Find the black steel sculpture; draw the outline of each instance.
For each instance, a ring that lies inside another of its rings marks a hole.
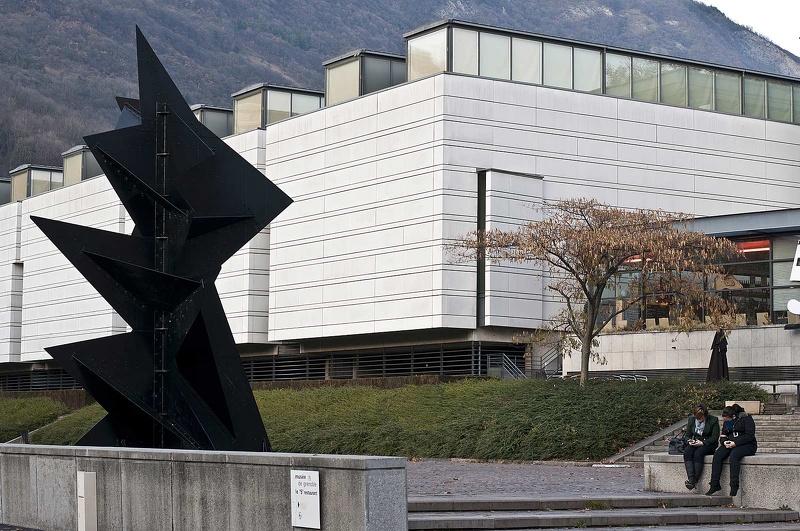
[[[214,283],[222,264],[289,205],[292,200],[204,126],[199,123],[138,28],[137,37],[140,100],[118,100],[123,113],[115,130],[84,138],[136,226],[130,236],[32,216],[35,223],[131,327],[133,332],[45,349],[107,410],[107,415],[79,441],[78,445],[268,451],[270,444],[245,374]]]

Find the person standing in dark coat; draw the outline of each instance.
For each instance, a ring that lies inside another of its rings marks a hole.
[[[738,495],[741,461],[743,457],[754,455],[757,450],[757,441],[755,435],[755,423],[752,416],[748,415],[741,406],[735,404],[731,406],[726,406],[722,412],[723,425],[720,440],[721,446],[715,451],[712,466],[710,488],[706,494],[710,496],[721,490],[720,480],[722,464],[725,459],[730,457],[730,497]]]
[[[693,415],[689,417],[685,433],[688,440],[686,448],[683,455],[687,476],[685,483],[686,488],[690,490],[694,489],[702,474],[705,456],[713,453],[717,447],[720,434],[719,419],[713,415],[709,415],[706,406],[698,403],[693,409]]]

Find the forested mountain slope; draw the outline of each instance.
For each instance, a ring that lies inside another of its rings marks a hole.
[[[138,23],[190,102],[231,106],[230,94],[251,83],[272,82],[322,89],[323,61],[349,50],[361,47],[404,54],[403,33],[437,19],[453,18],[498,26],[800,77],[800,59],[751,31],[728,20],[717,10],[691,0],[358,0],[186,0],[123,2],[108,0],[4,0],[0,5],[3,22],[0,42],[0,176],[19,164],[33,162],[60,165],[60,152],[82,141],[82,136],[110,128],[117,114],[114,95],[136,96],[136,76],[134,26]]]

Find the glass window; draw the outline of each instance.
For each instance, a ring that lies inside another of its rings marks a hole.
[[[737,309],[737,325],[742,326],[746,325],[751,326],[767,324],[769,315],[769,301],[770,289],[746,289],[744,290],[734,290],[717,293],[721,297],[734,303]]]
[[[744,261],[758,261],[769,260],[770,256],[770,240],[767,238],[757,238],[755,239],[748,239],[735,241],[736,247],[741,253],[735,261],[743,262]]]
[[[544,43],[544,84],[548,86],[571,89],[572,87],[572,47],[549,43]]]
[[[392,86],[406,82],[407,70],[405,61],[391,61],[391,82]]]
[[[658,100],[659,61],[633,57],[632,80],[632,97],[637,100],[657,102]]]
[[[478,32],[459,28],[453,28],[453,71],[455,72],[474,75],[478,75]]]
[[[786,313],[788,301],[792,299],[800,299],[800,287],[790,287],[792,288],[774,289],[772,290],[773,298],[773,311]]]
[[[660,96],[661,102],[674,105],[686,106],[686,67],[682,65],[671,63],[661,63],[661,91]]]
[[[29,195],[28,184],[28,171],[26,170],[12,175],[12,195],[11,200],[14,201],[22,200]]]
[[[793,123],[800,123],[800,85],[792,85],[793,99]]]
[[[408,78],[412,81],[435,73],[445,71],[447,67],[447,28],[443,28],[433,32],[408,40],[408,51],[407,55],[408,69]]]
[[[790,84],[773,81],[767,82],[767,93],[768,119],[788,122],[792,120],[792,110],[791,106],[792,94],[792,89]]]
[[[231,132],[228,128],[228,115],[231,113],[206,109],[203,113],[203,124],[216,135],[219,137],[224,137],[231,134]]]
[[[733,114],[741,114],[741,76],[736,74],[719,72],[715,72],[715,110]]]
[[[800,235],[796,234],[790,235],[773,236],[773,260],[791,260],[793,261],[798,243],[800,240]]]
[[[256,129],[263,126],[262,119],[262,90],[257,91],[234,100],[234,133],[239,133]]]
[[[790,278],[794,263],[793,261],[788,261],[784,262],[773,262],[773,286],[786,286],[792,284]]]
[[[800,287],[788,287],[790,288],[772,289],[772,322],[776,324],[784,324],[788,322],[794,323],[798,323],[798,316],[789,314],[787,307],[788,301],[792,299],[800,299]]]
[[[291,115],[294,116],[316,110],[320,108],[320,98],[319,96],[304,94],[292,94],[292,102]]]
[[[362,58],[363,64],[363,94],[367,94],[390,87],[391,85],[391,62],[387,59],[366,56]]]
[[[357,98],[359,94],[360,70],[360,63],[358,59],[354,59],[346,63],[340,64],[326,70],[326,96],[328,104],[330,105]]]
[[[606,94],[621,97],[631,97],[631,57],[612,53],[606,53]]]
[[[96,160],[94,156],[89,150],[84,153],[84,158],[83,162],[85,169],[83,178],[86,179],[101,175],[103,172]],[[233,113],[227,113],[228,122],[228,127],[229,135],[233,128]]]
[[[727,289],[770,288],[770,265],[768,261],[762,262],[744,262],[728,267],[729,274],[724,277],[717,277],[715,280],[715,290]]]
[[[748,116],[764,118],[766,116],[765,111],[765,80],[756,78],[745,77],[744,82],[744,114]]]
[[[713,71],[708,69],[702,68],[690,67],[688,73],[689,89],[688,94],[690,107],[708,110],[713,110]]]
[[[51,171],[37,170],[33,169],[31,172],[31,195],[35,195],[50,190],[50,185]]]
[[[512,38],[512,80],[540,84],[541,84],[542,74],[542,42],[518,38]]]
[[[83,151],[78,151],[63,158],[63,170],[64,182],[69,185],[77,183],[81,181],[83,177]]]
[[[578,48],[574,48],[574,89],[582,91],[596,93],[602,93],[602,57],[599,51]]]
[[[64,183],[63,172],[50,172],[50,190],[58,188],[63,187]]]
[[[274,123],[289,118],[291,115],[291,92],[269,90],[267,93],[267,124]]]
[[[480,76],[504,79],[510,79],[510,37],[482,32],[480,34]]]

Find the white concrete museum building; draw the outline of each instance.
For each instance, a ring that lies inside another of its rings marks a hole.
[[[226,264],[216,284],[251,379],[370,377],[413,374],[484,374],[502,371],[503,360],[530,372],[559,364],[544,351],[528,356],[511,339],[521,330],[539,327],[554,304],[533,267],[527,265],[455,263],[445,247],[452,239],[478,227],[509,227],[531,219],[538,201],[587,196],[618,207],[663,209],[697,215],[710,233],[736,238],[745,257],[734,268],[734,285],[723,287],[740,303],[742,328],[733,332],[729,357],[733,373],[750,380],[800,380],[800,348],[792,348],[786,305],[800,285],[788,280],[800,232],[800,174],[800,80],[448,20],[407,33],[407,57],[360,50],[326,62],[326,93],[263,84],[233,94],[233,124],[227,110],[198,106],[195,113],[221,114],[226,141],[295,200],[291,206]],[[72,380],[49,361],[43,347],[126,331],[126,325],[31,222],[30,214],[129,234],[132,222],[105,178],[87,170],[91,153],[80,147],[65,153],[64,169],[25,165],[12,172],[12,202],[0,207],[0,390],[69,387]],[[609,363],[599,371],[705,375],[712,333],[676,336],[651,332],[611,333],[600,342]],[[651,328],[669,313],[655,303],[645,316]],[[577,371],[577,358],[564,359],[564,372]]]

